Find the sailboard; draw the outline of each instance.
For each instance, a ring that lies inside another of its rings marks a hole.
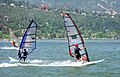
[[[33,52],[36,48],[36,36],[37,30],[37,26],[36,22],[32,20],[29,25],[24,34],[22,38],[22,40],[19,47],[18,56],[20,60],[22,53],[24,50],[25,49],[26,49],[28,53],[26,54],[28,55]]]
[[[64,23],[65,28],[67,33],[68,44],[69,48],[69,53],[73,58],[74,56],[74,52],[75,44],[78,44],[79,48],[82,49],[80,52],[82,60],[86,60],[86,61],[90,62],[89,56],[88,55],[87,48],[86,47],[83,39],[80,31],[75,23],[71,17],[68,13],[63,13]]]

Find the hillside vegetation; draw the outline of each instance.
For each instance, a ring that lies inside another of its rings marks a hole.
[[[23,2],[23,3],[19,3],[13,2],[17,5],[13,6],[10,6],[10,4],[11,2],[7,3],[5,4],[7,5],[0,5],[0,10],[1,8],[0,15],[0,38],[8,38],[9,36],[9,30],[7,29],[11,28],[15,33],[17,37],[21,37],[23,35],[22,32],[23,29],[26,29],[32,19],[38,24],[38,31],[37,36],[38,34],[39,39],[50,38],[48,39],[61,38],[66,38],[65,30],[63,21],[63,17],[61,15],[61,10],[51,8],[50,7],[48,12],[45,12],[39,8],[34,6],[34,5],[27,4]],[[85,15],[74,13],[70,13],[71,16],[81,31],[84,38],[91,38],[89,39],[96,38],[118,38],[120,35],[120,15],[118,14],[113,17],[109,15],[106,14],[98,15],[90,13],[89,13]],[[27,6],[21,7],[20,8],[20,4],[23,4]]]

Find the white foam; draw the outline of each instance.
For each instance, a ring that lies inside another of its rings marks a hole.
[[[39,59],[29,60],[29,59],[24,62],[29,63],[39,63],[46,62],[48,61],[37,60]],[[10,62],[18,62],[20,61],[11,57],[7,57],[10,59]],[[21,61],[19,62],[23,62],[25,61]]]
[[[14,49],[19,50],[19,48],[13,47],[1,47],[0,49],[7,49],[5,50]]]
[[[89,62],[84,62],[86,63],[80,62],[72,62],[71,60],[63,61],[56,61],[44,63],[46,62],[42,61],[42,64],[37,63],[39,64],[33,63],[4,63],[0,64],[0,67],[13,67],[26,66],[24,67],[31,66],[44,67],[49,67],[47,66],[51,67],[49,66],[58,67],[68,66],[71,67],[80,67],[84,66],[98,63],[104,61],[104,59],[101,60],[100,60]],[[36,59],[36,61],[37,61],[37,60]],[[33,60],[33,62],[34,62],[34,61]]]
[[[2,63],[1,65],[0,63],[0,67],[17,67],[17,64],[12,64],[6,63]]]
[[[8,57],[10,60],[10,62],[18,62],[19,60],[12,58],[13,57]]]
[[[45,61],[34,59],[36,60],[30,60],[29,63],[41,63]]]

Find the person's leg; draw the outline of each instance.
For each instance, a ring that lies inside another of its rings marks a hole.
[[[25,57],[23,57],[24,62],[25,61]]]
[[[22,58],[21,56],[19,59],[19,62]]]
[[[24,61],[25,61],[27,57],[25,55],[24,57]]]

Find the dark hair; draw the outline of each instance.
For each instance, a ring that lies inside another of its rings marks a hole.
[[[23,50],[26,51],[26,49]]]

